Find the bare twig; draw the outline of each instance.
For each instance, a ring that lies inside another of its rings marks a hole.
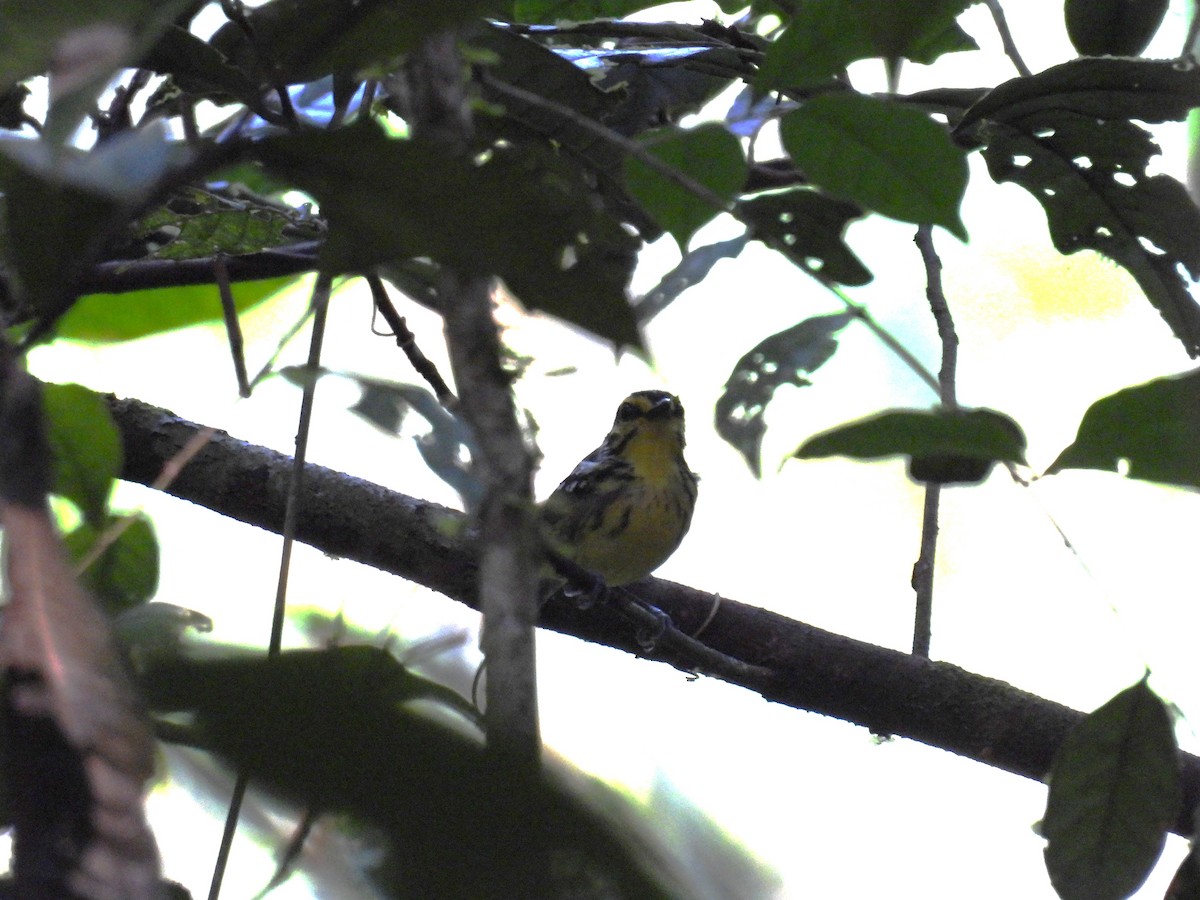
[[[933,243],[931,225],[920,225],[914,239],[921,254],[926,273],[926,293],[936,325],[942,348],[942,360],[938,381],[938,391],[942,404],[950,409],[957,405],[955,384],[958,338],[945,296],[941,278],[942,264]],[[934,575],[939,524],[940,484],[926,483],[920,549],[917,561],[914,565],[911,582],[916,595],[913,647],[914,655],[928,657],[930,653]]]
[[[218,254],[213,260],[213,273],[218,289],[229,346],[233,361],[240,397],[247,398],[252,395],[245,362],[243,337],[231,287],[228,271],[224,256]]]
[[[387,294],[383,281],[377,274],[372,273],[365,276],[371,292],[375,308],[388,324],[397,344],[403,351],[414,369],[432,388],[440,403],[448,408],[452,408],[457,401],[453,393],[442,377],[435,364],[427,358],[417,345],[414,336],[407,326],[405,318],[399,315]]]
[[[281,557],[267,656],[276,656],[281,652],[282,636],[286,610],[286,599],[290,564],[301,503],[307,445],[311,425],[316,378],[304,383],[296,442],[296,452],[292,462],[283,522]],[[218,899],[249,778],[245,770],[239,771],[228,810],[209,895],[210,900]],[[315,371],[320,362],[332,276],[323,272],[318,275],[312,294],[313,329],[307,366]]]
[[[992,16],[1001,40],[1004,51],[1013,63],[1019,74],[1024,77],[1029,77],[1032,73],[1018,51],[1001,4],[998,0],[984,0]]]

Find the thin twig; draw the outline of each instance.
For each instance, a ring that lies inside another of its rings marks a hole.
[[[250,777],[242,770],[237,775],[231,796],[211,879],[208,900],[219,900],[220,894],[241,810],[248,787]]]
[[[926,294],[936,325],[942,349],[942,360],[938,382],[938,391],[942,404],[948,408],[956,407],[956,391],[955,384],[958,340],[945,296],[941,278],[942,264],[933,243],[931,225],[920,225],[917,230],[915,242],[921,254],[926,274]],[[911,582],[916,596],[914,623],[913,654],[928,657],[931,643],[934,575],[939,524],[940,484],[926,483],[919,555],[913,569]]]
[[[403,351],[416,372],[430,385],[441,404],[449,409],[453,408],[457,401],[453,393],[442,377],[435,364],[427,358],[417,345],[414,336],[407,326],[405,318],[400,316],[391,301],[381,278],[375,272],[365,276],[370,289],[375,308],[388,324],[397,344]]]
[[[165,462],[159,476],[150,486],[153,490],[165,491],[179,475],[185,467],[215,435],[215,429],[205,427],[192,436],[179,452]],[[76,573],[81,574],[97,561],[103,554],[140,516],[142,510],[138,509],[125,514],[104,530],[76,565]]]
[[[1019,74],[1024,77],[1030,77],[1032,73],[1018,51],[1001,4],[998,0],[984,0],[991,13],[1001,40],[1004,51],[1013,63]]]
[[[298,518],[308,437],[310,432],[316,382],[315,378],[304,383],[296,442],[296,452],[293,458],[284,515],[281,556],[267,657],[279,656],[281,650],[283,626],[285,620],[288,577]],[[209,900],[218,899],[249,778],[243,769],[238,774],[226,819],[210,889]],[[314,370],[319,365],[332,279],[328,273],[320,272],[314,286],[311,306],[314,319],[308,366]]]
[[[296,452],[293,458],[292,475],[289,482],[283,532],[283,541],[268,650],[268,656],[276,656],[281,652],[282,636],[285,618],[287,589],[291,558],[302,496],[304,466],[311,427],[317,378],[305,380],[302,396],[296,440]],[[325,333],[332,278],[328,273],[320,272],[317,277],[312,294],[313,326],[306,368],[315,373],[319,368]]]
[[[958,339],[953,320],[945,296],[941,276],[942,264],[934,246],[931,225],[920,225],[917,231],[915,242],[921,254],[925,268],[927,281],[926,294],[935,322],[942,350],[942,361],[938,379],[938,391],[941,403],[950,408],[956,407],[956,374]]]
[[[218,289],[229,346],[233,361],[240,398],[248,398],[252,395],[245,361],[243,336],[240,327],[239,318],[231,288],[228,269],[223,255],[218,254],[213,260],[213,273]]]

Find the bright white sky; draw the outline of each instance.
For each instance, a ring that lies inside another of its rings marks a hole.
[[[754,246],[683,297],[649,327],[654,368],[611,351],[555,322],[506,313],[509,343],[537,359],[517,393],[541,426],[543,497],[604,434],[618,401],[630,390],[663,386],[681,395],[689,413],[689,461],[703,478],[693,532],[659,574],[858,638],[906,650],[911,640],[912,596],[908,582],[919,539],[921,496],[897,463],[780,462],[805,436],[889,406],[931,404],[927,390],[863,329],[851,326],[813,387],[782,394],[771,408],[761,482],[711,429],[712,408],[736,359],[765,336],[840,305],[806,276]],[[697,804],[782,876],[784,897],[855,898],[883,892],[939,898],[1052,898],[1033,824],[1041,817],[1046,791],[1036,784],[905,740],[878,745],[863,728],[767,703],[745,692],[548,633],[540,638],[543,728],[548,744],[580,766],[643,793],[665,782]],[[1022,490],[1001,471],[980,487],[945,491],[936,583],[933,655],[1082,709],[1092,709],[1152,668],[1155,687],[1190,716],[1200,715],[1194,634],[1198,633],[1192,546],[1196,497],[1099,473],[1068,473]],[[992,406],[1014,416],[1028,434],[1033,470],[1041,471],[1070,440],[1087,404],[1119,388],[1190,367],[1184,352],[1123,271],[1092,257],[1059,258],[1050,245],[1041,211],[1019,188],[992,184],[977,157],[964,212],[970,245],[938,231],[948,298],[961,338],[958,393],[963,404]],[[299,393],[276,380],[239,402],[221,332],[212,326],[110,348],[57,347],[34,354],[34,370],[42,377],[140,397],[248,440],[290,451]],[[156,520],[165,553],[160,599],[211,614],[219,640],[266,642],[279,539],[130,485],[120,502],[146,505]],[[303,551],[295,564],[291,602],[337,612],[370,629],[420,638],[453,623],[474,627],[466,610],[355,564]],[[852,294],[934,370],[938,353],[911,226],[875,220],[853,226],[849,239],[877,280]],[[389,440],[344,412],[355,392],[327,380],[321,386],[310,460],[452,505],[453,494],[426,472],[408,439]],[[414,380],[392,343],[368,337],[369,297],[354,285],[334,299],[326,365],[396,380]],[[982,5],[960,19],[984,49],[904,72],[902,88],[994,84],[1013,75]],[[1060,15],[1036,0],[1004,3],[1019,46],[1034,71],[1071,57]],[[197,809],[185,846],[165,846],[167,873],[203,896],[220,828]],[[296,295],[253,314],[248,329],[250,368],[258,367],[306,301]],[[244,896],[267,882],[273,867],[267,852],[235,851],[229,896]],[[323,834],[324,896],[356,897],[338,865],[342,847]],[[650,287],[679,257],[669,239],[648,250],[634,288]],[[402,308],[426,354],[441,360],[440,324],[421,308]],[[1147,55],[1175,56],[1182,41],[1184,4],[1175,2],[1163,34]],[[1185,845],[1175,838],[1141,897],[1161,896]],[[1183,126],[1165,130],[1166,171],[1183,172]],[[173,818],[162,836],[179,835],[180,795],[159,793],[154,808]],[[873,90],[882,76],[877,63],[854,67],[856,86]],[[312,896],[296,879],[276,893],[281,898]],[[720,221],[696,239],[697,244],[733,233]],[[1076,544],[1078,557],[1063,547],[1050,515]],[[1195,750],[1195,734],[1184,720],[1180,738]],[[177,775],[205,778],[173,757]],[[304,339],[283,363],[302,362]],[[550,377],[566,365],[577,374]]]

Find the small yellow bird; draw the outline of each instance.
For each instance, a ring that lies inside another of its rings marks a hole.
[[[697,477],[684,462],[684,410],[678,398],[664,391],[648,390],[632,393],[619,406],[612,428],[600,446],[584,458],[541,506],[542,530],[551,550],[601,578],[609,587],[627,584],[649,575],[677,549],[690,526],[697,494]]]

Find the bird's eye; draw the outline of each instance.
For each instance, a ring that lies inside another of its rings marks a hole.
[[[616,419],[619,422],[629,421],[636,418],[643,413],[636,404],[627,401],[622,403],[618,409]]]

